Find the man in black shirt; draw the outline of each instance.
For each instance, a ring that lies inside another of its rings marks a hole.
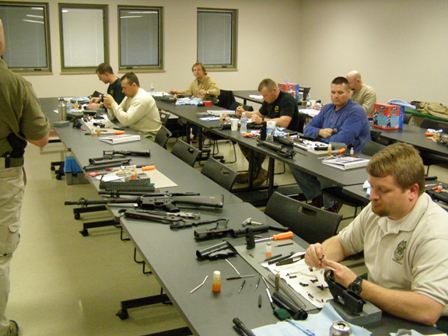
[[[107,90],[107,94],[111,95],[119,105],[125,96],[122,91],[121,84],[119,77],[115,75],[112,68],[108,63],[102,63],[97,66],[96,73],[99,80],[105,84],[109,84]],[[102,104],[101,97],[92,97],[89,106],[88,104],[88,109],[95,110],[101,108]]]
[[[271,79],[264,79],[259,83],[258,90],[263,97],[263,102],[259,111],[251,112],[246,111],[241,107],[237,108],[236,113],[240,116],[244,113],[254,123],[260,124],[264,121],[275,120],[277,127],[283,127],[293,131],[299,131],[299,119],[297,102],[290,94],[280,91],[276,83]],[[253,152],[253,176],[255,176],[253,183],[254,187],[260,185],[267,179],[267,171],[261,167],[266,155],[258,152]],[[237,183],[244,183],[248,182],[248,174],[240,174],[237,178]],[[249,160],[250,151],[248,148],[240,146],[242,153]]]

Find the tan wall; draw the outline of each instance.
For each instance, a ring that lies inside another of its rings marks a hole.
[[[90,3],[109,3],[109,29],[110,61],[114,69],[118,69],[117,4],[134,5],[152,5],[164,7],[164,51],[165,73],[139,74],[143,88],[148,88],[152,82],[157,90],[168,90],[172,88],[186,88],[193,79],[190,69],[196,58],[196,7],[202,7],[239,9],[238,32],[238,72],[212,72],[211,76],[216,79],[220,87],[231,89],[255,89],[260,80],[269,76],[276,80],[288,79],[292,81],[298,77],[299,29],[299,8],[297,0],[197,0],[146,0],[110,0],[108,1],[88,1]],[[57,1],[50,0],[51,51],[53,70],[53,75],[35,75],[27,77],[32,83],[39,97],[70,95],[86,95],[96,90],[105,90],[104,85],[97,79],[95,74],[87,75],[61,75],[60,64],[60,50]],[[67,0],[66,2],[82,3],[87,1],[80,1]],[[88,36],[86,36],[86,52],[88,52]]]
[[[362,73],[365,81],[376,89],[379,100],[384,102],[392,98],[410,100],[429,100],[448,103],[447,89],[448,85],[448,1],[444,0],[336,0],[300,0],[300,26],[301,46],[299,54],[300,64],[300,80],[312,85],[312,98],[320,97],[329,102],[329,84],[332,78],[338,75],[345,75],[349,70],[356,69]]]

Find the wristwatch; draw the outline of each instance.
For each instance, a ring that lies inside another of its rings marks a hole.
[[[348,290],[357,295],[359,297],[362,291],[362,287],[363,277],[362,279],[359,275],[348,287]]]

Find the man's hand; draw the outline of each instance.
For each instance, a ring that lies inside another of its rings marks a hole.
[[[198,98],[204,98],[206,95],[206,90],[202,89],[198,91]]]
[[[115,101],[114,99],[111,95],[107,94],[105,95],[104,96],[104,106],[109,109],[109,107],[110,109]]]
[[[325,257],[325,255],[323,247],[320,243],[315,243],[317,244],[311,244],[307,249],[305,255],[305,262],[308,266],[312,267],[321,268],[323,267],[323,261]]]
[[[319,136],[322,138],[327,138],[333,135],[333,129],[329,128],[323,128],[319,130]]]
[[[87,105],[87,110],[97,110],[101,107],[99,103],[92,102]]]
[[[347,267],[337,262],[331,260],[325,259],[322,262],[323,267],[327,268],[333,271],[336,282],[340,284],[346,288],[357,278],[356,274]]]
[[[251,120],[251,121],[257,124],[261,124],[263,122],[263,118],[259,115],[254,113],[253,115],[252,113]]]
[[[92,103],[100,103],[100,97],[91,97],[89,102]]]
[[[235,111],[236,115],[236,116],[241,117],[242,113],[246,112],[242,106],[238,106]]]

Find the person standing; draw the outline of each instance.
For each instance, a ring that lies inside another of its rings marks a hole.
[[[25,79],[9,70],[5,61],[0,57],[0,104],[1,108],[0,119],[0,256],[0,336],[15,336],[19,334],[19,327],[16,321],[8,319],[5,314],[10,290],[9,272],[11,259],[20,239],[20,213],[25,186],[25,176],[23,166],[25,148],[28,142],[39,147],[45,146],[48,142],[49,124],[41,109],[37,99],[29,83]],[[0,19],[0,56],[4,56],[5,42],[2,23]]]

